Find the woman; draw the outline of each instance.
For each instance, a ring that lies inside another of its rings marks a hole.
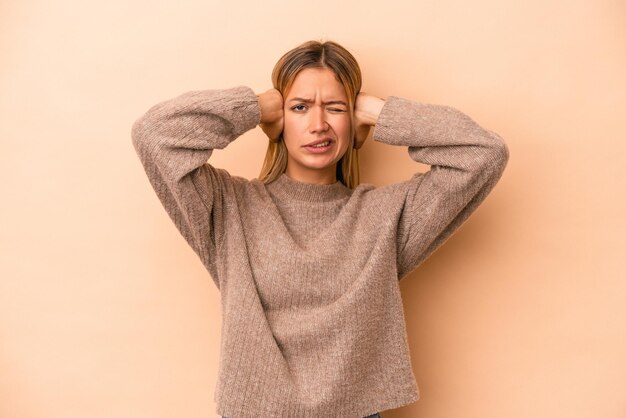
[[[154,106],[132,126],[133,143],[155,192],[178,229],[202,261],[221,294],[222,334],[218,379],[215,391],[216,412],[225,417],[378,417],[377,411],[399,407],[419,400],[419,390],[411,367],[399,282],[448,239],[486,197],[501,176],[510,155],[500,136],[479,126],[471,118],[452,107],[421,103],[391,96],[384,100],[361,92],[361,75],[357,62],[348,51],[336,43],[311,41],[292,49],[279,60],[272,74],[274,88],[259,94],[245,86],[216,90],[192,91]],[[373,128],[372,139],[390,145],[406,146],[411,159],[431,166],[430,170],[399,183],[378,187],[358,183],[357,150]],[[246,180],[206,163],[213,149],[220,149],[259,124],[270,140],[260,179]]]

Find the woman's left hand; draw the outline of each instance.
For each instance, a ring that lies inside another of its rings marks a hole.
[[[359,149],[363,144],[369,135],[371,128],[375,125],[381,110],[385,103],[385,100],[369,94],[362,92],[358,94],[355,105],[355,127],[356,135],[355,148]]]

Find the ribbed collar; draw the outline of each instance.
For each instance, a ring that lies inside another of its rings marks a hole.
[[[301,182],[293,179],[283,172],[277,179],[267,185],[267,189],[273,194],[281,198],[288,199],[293,199],[305,201],[315,201],[319,202],[337,200],[351,195],[351,190],[338,180],[336,183],[326,185],[314,184]]]

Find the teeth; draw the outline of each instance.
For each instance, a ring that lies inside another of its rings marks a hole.
[[[311,146],[315,147],[323,147],[329,145],[330,141],[327,141],[325,142],[319,144],[313,145]]]

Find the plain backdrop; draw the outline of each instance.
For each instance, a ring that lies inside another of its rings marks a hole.
[[[133,0],[56,2],[4,0],[0,4],[0,231],[0,416],[4,418],[195,418],[216,416],[213,398],[219,354],[221,312],[218,289],[159,204],[131,144],[130,125],[152,105],[190,90],[248,85],[259,93],[271,87],[270,70],[283,53],[308,39],[335,40],[353,52],[363,69],[364,91],[384,98],[393,95],[419,101],[454,106],[504,138],[510,149],[509,165],[495,189],[457,233],[401,284],[414,370],[422,396],[416,403],[381,414],[385,418],[623,418],[626,414],[626,291],[624,267],[626,197],[626,4],[622,0],[516,1],[376,1],[256,2]],[[379,185],[402,180],[429,167],[412,162],[406,149],[368,141],[361,151],[362,181]],[[212,156],[211,163],[247,178],[257,177],[268,141],[258,126]]]

